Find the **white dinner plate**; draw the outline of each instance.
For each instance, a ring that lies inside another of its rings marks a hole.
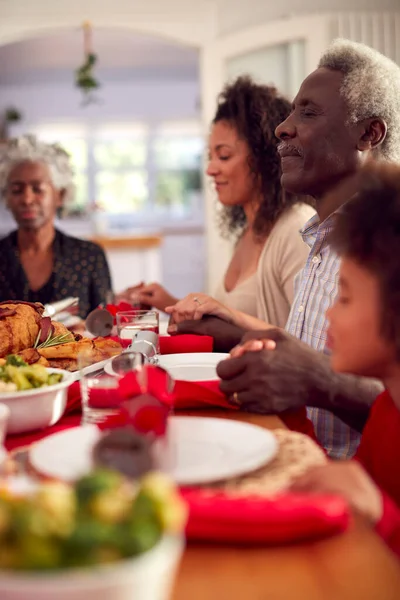
[[[178,354],[161,355],[159,358],[159,365],[168,371],[171,376],[174,380],[189,381],[204,381],[219,380],[216,370],[218,363],[229,357],[229,354],[221,353],[182,353]]]
[[[169,430],[171,453],[172,476],[178,485],[190,485],[207,483],[245,474],[266,464],[274,457],[277,451],[277,442],[275,437],[270,431],[254,425],[233,420],[214,418],[175,416],[170,419]],[[30,450],[30,460],[33,467],[43,475],[71,482],[89,472],[93,466],[91,457],[93,446],[101,434],[95,425],[86,425],[54,434],[36,443]]]

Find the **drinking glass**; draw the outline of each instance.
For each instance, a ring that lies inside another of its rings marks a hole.
[[[110,416],[117,414],[123,399],[119,392],[119,379],[129,371],[138,369],[143,365],[143,356],[139,353],[124,353],[124,362],[119,371],[113,375],[105,373],[102,369],[96,369],[96,365],[91,364],[92,359],[89,353],[82,352],[78,356],[78,365],[80,372],[80,385],[82,401],[82,424],[98,424],[103,422]]]
[[[124,407],[130,416],[131,422],[137,431],[148,438],[151,444],[151,453],[155,469],[171,474],[175,461],[175,446],[171,440],[170,425],[170,417],[172,413],[172,408],[160,398],[158,394],[172,394],[175,382],[165,369],[158,366],[144,366],[137,370],[137,377],[142,391],[125,400]],[[149,385],[149,377],[152,377],[152,385]],[[158,393],[154,390],[158,388]]]
[[[118,312],[116,315],[116,319],[118,335],[122,346],[126,348],[130,346],[140,331],[147,331],[154,332],[157,336],[157,340],[156,349],[159,354],[159,345],[158,341],[159,329],[159,314],[157,311],[139,310],[128,311]]]

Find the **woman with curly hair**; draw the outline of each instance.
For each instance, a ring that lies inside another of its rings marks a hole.
[[[261,325],[255,318],[276,326],[285,326],[293,298],[293,278],[306,262],[308,250],[298,231],[314,213],[313,209],[297,197],[284,193],[280,183],[281,171],[275,129],[290,113],[290,103],[280,96],[275,88],[254,83],[250,77],[239,77],[236,81],[226,86],[220,96],[209,139],[209,159],[207,173],[213,180],[222,209],[220,220],[223,234],[236,237],[235,250],[223,280],[212,298],[203,294],[191,294],[181,301],[172,297],[158,283],[131,290],[144,302],[171,313],[175,322],[200,318],[205,314],[213,314],[247,328]]]
[[[106,293],[112,288],[109,270],[103,250],[94,243],[68,236],[55,228],[54,221],[57,213],[73,192],[73,172],[68,154],[58,145],[44,143],[31,136],[24,136],[10,141],[0,147],[0,194],[16,221],[17,228],[0,241],[0,301],[19,300],[47,304],[70,296],[79,297],[79,314],[83,319],[92,310],[105,301]]]

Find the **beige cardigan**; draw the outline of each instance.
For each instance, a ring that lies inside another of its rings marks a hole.
[[[284,328],[286,324],[294,296],[294,277],[304,266],[310,249],[303,241],[299,231],[304,225],[315,213],[314,209],[308,205],[302,204],[297,204],[283,214],[274,226],[265,242],[258,264],[256,273],[238,285],[230,292],[226,291],[223,279],[215,294],[215,298],[223,304],[256,317],[272,325]]]

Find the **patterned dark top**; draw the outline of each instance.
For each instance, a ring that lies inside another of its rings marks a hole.
[[[85,318],[89,312],[100,304],[105,303],[107,292],[111,290],[111,279],[108,264],[103,250],[95,243],[66,235],[57,229],[53,245],[54,259],[53,273],[45,285],[37,291],[31,290],[25,273],[20,262],[17,241],[17,230],[0,240],[0,301],[11,300],[22,300],[32,302],[40,302],[44,304],[64,299],[71,296],[80,298],[79,307],[79,316]]]

